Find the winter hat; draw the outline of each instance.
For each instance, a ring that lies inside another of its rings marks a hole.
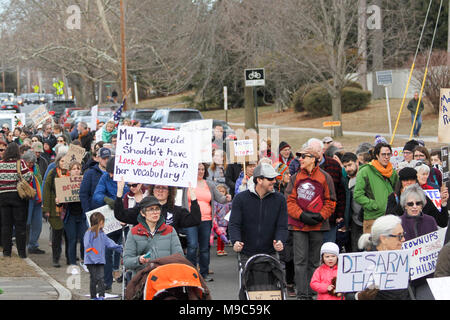
[[[405,145],[403,149],[403,151],[408,150],[406,151],[410,151],[412,152],[417,145],[418,147],[419,143],[415,140],[411,140],[409,141],[405,144]]]
[[[375,138],[374,144],[375,146],[380,143],[384,143],[388,144],[387,140],[382,136],[380,135],[376,135]]]
[[[413,168],[409,167],[405,167],[398,172],[399,178],[400,181],[415,180],[417,180],[417,171]]]
[[[289,147],[289,148],[291,147],[287,142],[283,141],[281,143],[280,141],[279,147],[279,151],[283,150],[285,148]]]
[[[320,251],[320,256],[321,256],[326,253],[329,254],[333,254],[337,256],[339,255],[339,248],[336,243],[331,242],[327,242],[323,244]]]
[[[366,142],[362,143],[361,143],[356,150],[355,154],[358,155],[363,153],[367,153],[369,150],[373,148],[373,147],[370,143]]]
[[[274,169],[279,173],[279,177],[278,175],[277,180],[282,180],[283,176],[285,172],[289,172],[288,170],[288,166],[285,164],[281,162],[279,162],[274,165]]]

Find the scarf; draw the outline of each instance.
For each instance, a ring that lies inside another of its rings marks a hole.
[[[389,162],[386,168],[380,164],[381,163],[377,160],[373,160],[373,161],[369,163],[382,174],[381,175],[388,179],[391,178],[391,177],[393,173],[393,167],[391,163]]]
[[[42,201],[42,185],[41,176],[37,165],[36,165],[31,169],[33,169],[32,182],[31,180],[30,184],[36,191],[36,198],[35,196],[36,203],[41,203]]]

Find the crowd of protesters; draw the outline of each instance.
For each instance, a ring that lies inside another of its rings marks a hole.
[[[14,237],[20,258],[45,253],[39,246],[43,218],[49,222],[53,267],[60,268],[63,252],[68,266],[85,261],[91,273],[91,299],[96,295],[95,286],[100,285],[100,295],[111,290],[113,281],[124,281],[120,268],[122,248],[124,265],[134,275],[150,260],[177,253],[183,254],[197,268],[205,281],[213,281],[210,265],[210,248],[217,238],[217,256],[227,256],[226,244],[247,257],[259,253],[278,254],[284,266],[288,295],[300,299],[335,299],[344,297],[335,293],[336,260],[339,253],[366,250],[390,250],[402,242],[448,226],[448,187],[443,181],[441,152],[429,151],[422,141],[410,140],[403,147],[404,161],[395,165],[391,164],[392,148],[383,137],[377,136],[373,142],[362,143],[356,150],[350,150],[330,137],[322,139],[312,138],[295,151],[287,140],[274,147],[269,139],[264,140],[257,161],[242,163],[228,163],[227,136],[220,124],[213,129],[213,163],[199,163],[197,187],[180,189],[172,186],[143,184],[139,181],[114,181],[114,159],[117,137],[113,122],[106,124],[100,142],[85,122],[70,128],[49,123],[36,127],[16,128],[11,132],[7,126],[2,127],[0,139],[0,236],[4,257],[10,257]],[[56,196],[55,178],[82,175],[78,202],[64,203]],[[117,220],[122,223],[123,229],[102,236],[95,241],[104,224],[104,218],[96,213],[89,229],[86,213],[107,205],[112,209]],[[429,299],[432,295],[424,280],[411,282],[412,293],[416,298]],[[81,146],[87,151],[83,161],[65,163],[70,144]],[[32,199],[21,199],[16,186],[22,176],[37,193]],[[383,297],[410,298],[404,291],[390,295],[369,291],[349,297],[358,299]],[[440,189],[441,210],[423,193],[427,189]],[[450,275],[447,252],[438,263],[440,276]],[[93,259],[93,253],[101,251],[105,259]],[[378,220],[385,216],[399,217],[394,220],[384,221]],[[386,232],[394,232],[394,237],[386,236]]]

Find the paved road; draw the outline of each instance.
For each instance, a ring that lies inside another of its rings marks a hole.
[[[72,299],[77,300],[84,300],[90,298],[85,296],[89,294],[89,274],[80,267],[74,267],[66,265],[64,253],[60,262],[62,268],[56,268],[52,266],[51,248],[49,245],[49,224],[44,222],[41,236],[39,242],[41,248],[47,252],[42,255],[29,255],[29,258],[41,268],[46,273],[52,278],[65,287],[70,289],[72,293]],[[237,300],[238,285],[237,266],[237,258],[231,247],[227,247],[228,256],[223,256],[219,257],[216,255],[215,246],[211,247],[211,259],[210,268],[214,273],[211,277],[215,280],[207,283],[214,300]],[[112,295],[120,295],[122,291],[122,284],[113,282]],[[0,278],[0,287],[4,286]],[[73,271],[81,273],[79,274],[72,274]],[[120,300],[120,296],[112,299]],[[45,297],[43,293],[42,297]]]

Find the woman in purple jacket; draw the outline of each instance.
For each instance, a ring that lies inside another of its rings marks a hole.
[[[438,229],[435,219],[429,215],[423,214],[422,210],[426,202],[426,197],[421,187],[417,184],[414,184],[407,187],[401,194],[400,203],[405,213],[400,217],[402,222],[402,226],[404,230],[405,241],[407,241],[422,236],[435,231]],[[432,300],[434,299],[426,280],[427,277],[433,277],[433,274],[411,281],[411,286],[417,300]]]

